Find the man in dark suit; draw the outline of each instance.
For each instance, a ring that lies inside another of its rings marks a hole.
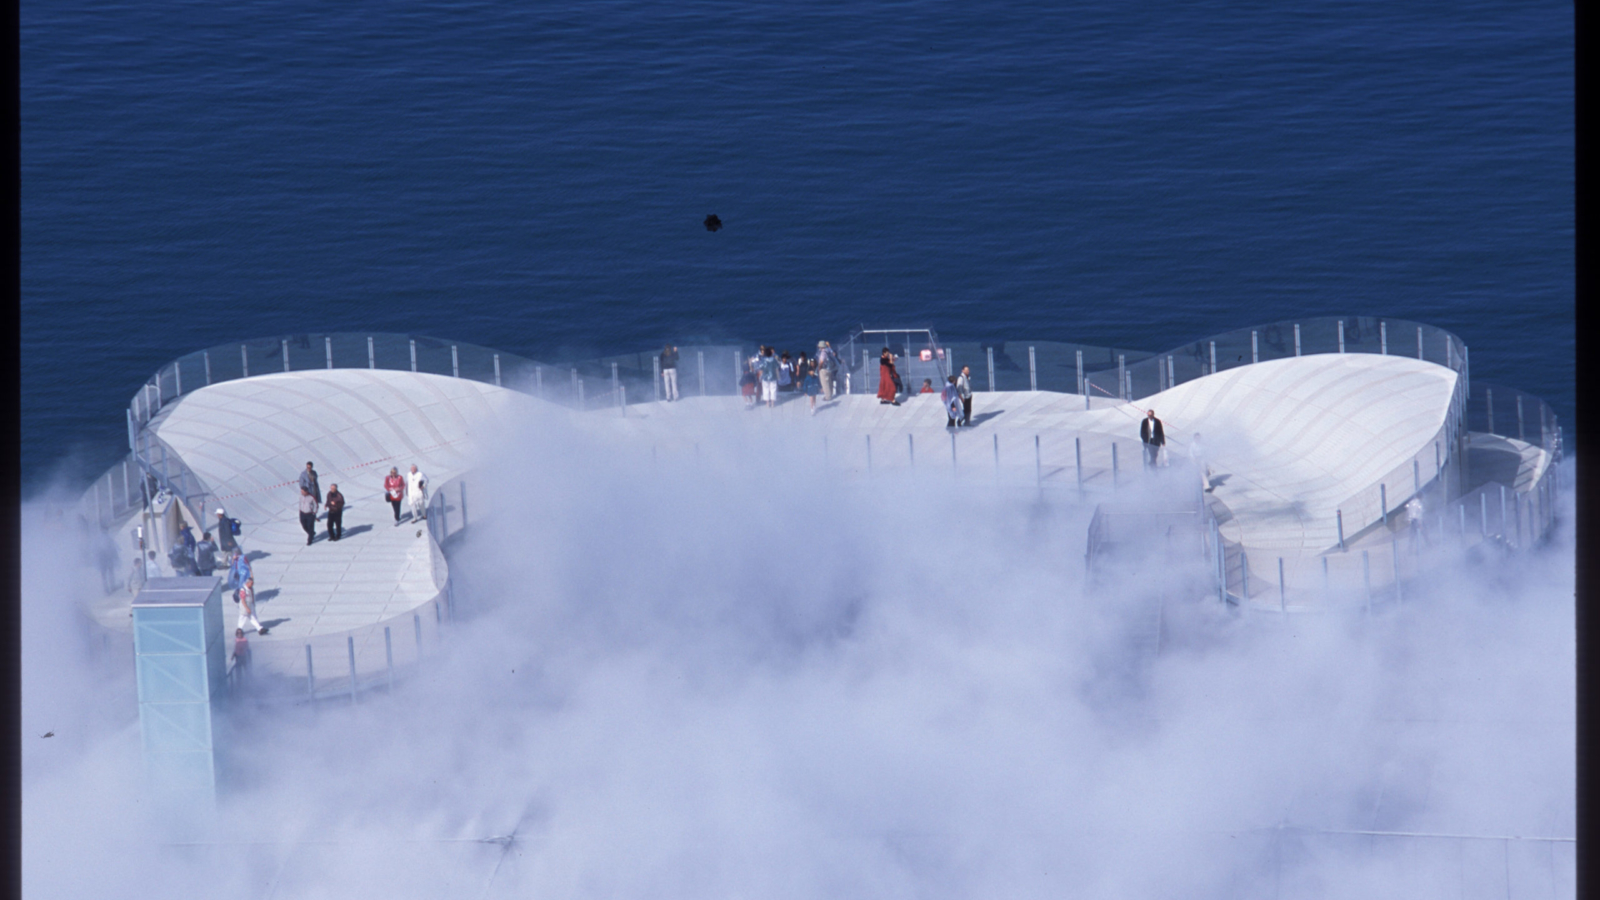
[[[1148,410],[1146,419],[1141,422],[1140,434],[1146,453],[1146,468],[1153,467],[1157,464],[1160,451],[1165,442],[1163,425],[1152,410]]]

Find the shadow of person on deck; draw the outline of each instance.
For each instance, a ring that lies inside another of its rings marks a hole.
[[[342,530],[340,540],[344,540],[354,535],[372,531],[374,526],[369,523],[346,528]]]
[[[971,419],[969,427],[979,425],[1004,413],[1006,411],[1002,409],[1000,410],[988,411],[974,415]]]
[[[256,596],[256,602],[258,603],[269,601],[280,593],[280,589],[274,588],[259,591]]]
[[[248,561],[252,562],[269,557],[273,554],[266,551],[257,550],[244,553],[244,558]]]
[[[293,621],[289,616],[282,618],[272,619],[260,621],[262,629],[267,630],[274,628],[283,623]]]

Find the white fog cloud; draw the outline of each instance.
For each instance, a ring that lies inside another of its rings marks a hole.
[[[1320,832],[1370,830],[1561,836],[1573,835],[1572,541],[1568,527],[1544,550],[1473,565],[1442,555],[1423,594],[1377,616],[1229,614],[1198,596],[1188,572],[1146,562],[1086,596],[1082,558],[1090,509],[927,474],[863,479],[824,469],[804,430],[711,422],[652,462],[648,446],[552,414],[499,437],[474,496],[493,497],[499,515],[476,524],[452,559],[463,611],[446,648],[390,697],[375,695],[356,708],[240,704],[229,760],[248,776],[228,785],[211,833],[222,846],[174,847],[142,811],[130,659],[97,662],[72,605],[96,584],[71,537],[24,511],[24,876],[30,896],[398,897],[403,896],[961,897],[1320,896],[1431,895],[1438,853],[1423,840],[1342,838]],[[1571,873],[1570,850],[1543,845],[1555,891]],[[477,840],[516,833],[509,847]]]

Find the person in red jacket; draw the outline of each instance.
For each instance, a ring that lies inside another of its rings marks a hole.
[[[385,478],[384,485],[385,496],[393,508],[395,526],[400,525],[400,517],[401,503],[404,497],[406,486],[404,478],[399,474],[397,467],[392,467],[389,475]]]

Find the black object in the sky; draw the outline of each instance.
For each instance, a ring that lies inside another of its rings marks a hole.
[[[710,232],[714,232],[718,230],[722,227],[722,223],[719,217],[714,214],[710,214],[705,218],[704,223],[705,228]]]

